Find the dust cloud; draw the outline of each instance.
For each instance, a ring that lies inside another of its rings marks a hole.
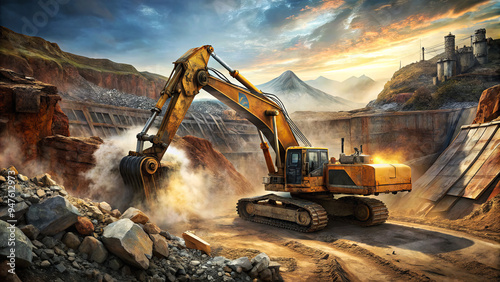
[[[36,159],[26,160],[26,155],[23,151],[21,141],[12,136],[8,135],[0,138],[0,168],[6,168],[12,165],[22,174],[26,176],[33,176],[41,174],[47,172],[49,166],[46,162]],[[33,155],[36,152],[32,152]]]
[[[211,172],[202,168],[193,168],[184,150],[176,148],[174,142],[169,147],[161,163],[167,165],[168,170],[167,177],[159,182],[160,190],[157,194],[154,202],[135,202],[132,188],[126,187],[119,172],[119,165],[122,158],[128,155],[128,151],[136,149],[136,135],[142,128],[132,128],[123,134],[107,139],[94,154],[96,161],[95,167],[88,171],[85,176],[91,183],[89,187],[89,198],[99,201],[105,201],[122,211],[130,206],[134,206],[146,212],[154,222],[160,225],[169,225],[181,222],[216,217],[220,211],[228,208],[229,203],[234,208],[236,200],[232,200],[232,196],[236,199],[236,193],[215,179]]]
[[[110,137],[93,153],[96,160],[95,166],[84,174],[85,178],[90,182],[88,189],[89,194],[88,197],[92,199],[105,201],[109,203],[114,207],[121,209],[125,208],[131,203],[133,195],[132,190],[126,187],[119,173],[119,165],[122,158],[128,155],[128,151],[133,150],[136,145],[136,135],[142,128],[136,127],[130,129],[121,135]]]
[[[5,137],[0,139],[0,167],[4,168],[8,167],[12,165],[19,166],[24,160],[20,159],[23,155],[21,151],[20,144],[13,138]]]
[[[161,189],[157,194],[157,201],[147,204],[149,207],[143,203],[142,205],[149,209],[149,216],[153,218],[156,223],[162,225],[168,225],[180,222],[187,222],[193,219],[211,218],[215,215],[217,206],[213,204],[214,196],[212,186],[211,176],[203,170],[194,170],[190,167],[190,163],[184,151],[171,146],[168,150],[164,158],[173,165],[173,171],[169,171],[167,178],[162,180],[160,184]]]

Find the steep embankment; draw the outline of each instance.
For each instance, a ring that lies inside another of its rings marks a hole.
[[[430,60],[417,62],[406,66],[395,72],[391,80],[386,83],[383,90],[378,96],[369,106],[408,110],[423,110],[443,108],[451,108],[453,103],[457,103],[470,102],[477,103],[482,92],[486,89],[500,83],[500,40],[492,40],[489,44],[488,59],[489,63],[482,65],[477,65],[466,72],[453,77],[447,81],[433,86],[433,79],[437,74],[437,69],[436,64],[438,60],[443,58],[444,54],[438,55]]]
[[[62,51],[56,43],[52,43],[41,38],[22,35],[0,26],[0,66],[35,78],[41,81],[52,84],[58,87],[59,91],[81,98],[81,85],[91,87],[95,85],[103,88],[114,89],[127,93],[156,99],[165,83],[166,77],[146,72],[140,72],[131,65],[116,63],[107,59],[93,59],[69,53]]]

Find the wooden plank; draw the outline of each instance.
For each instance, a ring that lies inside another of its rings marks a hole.
[[[434,207],[430,212],[430,213],[439,212],[439,213],[448,211],[455,203],[459,199],[458,197],[450,196],[444,196]]]
[[[199,237],[197,236],[193,233],[189,231],[187,231],[182,234],[183,239],[185,240],[185,244],[187,248],[200,250],[204,252],[208,255],[210,256],[211,254],[211,248],[210,244]]]
[[[466,188],[472,179],[477,173],[491,155],[496,147],[500,144],[500,132],[498,129],[499,125],[494,125],[488,127],[482,139],[478,143],[478,145],[483,145],[483,150],[480,155],[473,164],[466,172],[460,180],[455,183],[447,193],[449,195],[458,196],[462,196]]]
[[[474,199],[477,199],[484,191],[487,188],[492,184],[496,177],[500,176],[500,145],[497,145],[495,149],[487,160],[481,168],[472,179],[466,188],[463,197]]]

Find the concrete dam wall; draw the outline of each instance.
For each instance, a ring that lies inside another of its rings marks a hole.
[[[337,157],[341,149],[341,138],[345,138],[345,154],[354,153],[354,147],[359,148],[362,144],[364,153],[373,155],[385,160],[404,162],[439,153],[444,150],[458,133],[462,125],[470,124],[475,117],[476,107],[472,108],[425,111],[366,113],[361,113],[342,115],[338,113],[324,113],[298,112],[293,114],[292,118],[314,146],[325,147],[329,149],[331,157]]]

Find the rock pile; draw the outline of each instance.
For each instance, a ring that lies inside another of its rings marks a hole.
[[[197,250],[187,248],[183,239],[173,235],[154,224],[144,212],[132,207],[128,208],[123,214],[105,202],[95,202],[70,196],[63,186],[59,185],[47,174],[29,178],[21,174],[13,167],[0,170],[0,265],[0,280],[16,281],[37,279],[56,281],[86,281],[90,279],[103,281],[282,281],[279,271],[279,264],[272,262],[266,254],[262,253],[251,259],[244,257],[232,261],[220,256],[212,257]],[[12,259],[10,242],[15,241],[15,257]],[[6,272],[14,266],[16,274]]]

